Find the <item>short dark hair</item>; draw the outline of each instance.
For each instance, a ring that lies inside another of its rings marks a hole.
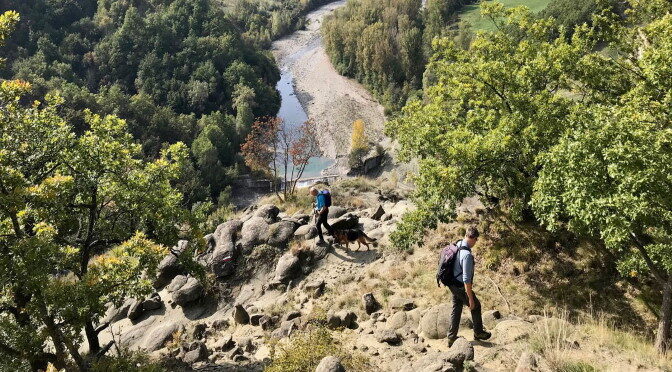
[[[480,234],[476,226],[470,226],[466,231],[465,236],[468,238],[475,239],[479,237],[480,235]]]

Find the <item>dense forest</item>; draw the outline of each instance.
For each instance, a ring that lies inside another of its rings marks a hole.
[[[224,10],[208,0],[134,1],[87,0],[81,1],[28,1],[2,0],[0,10],[16,10],[22,17],[2,52],[7,61],[0,73],[3,78],[22,79],[33,84],[32,97],[37,99],[55,91],[64,99],[58,111],[80,133],[87,129],[86,109],[98,114],[114,114],[127,121],[129,130],[142,144],[143,153],[148,159],[156,158],[164,145],[180,141],[191,147],[192,161],[187,171],[178,182],[188,205],[201,201],[215,200],[230,182],[236,172],[237,152],[241,140],[256,116],[275,115],[279,106],[279,96],[275,88],[279,73],[270,55],[245,41],[236,24]]]
[[[432,75],[425,75],[425,66],[433,54],[432,40],[437,37],[449,37],[463,48],[467,48],[475,33],[468,23],[459,21],[459,12],[465,5],[477,2],[473,0],[428,0],[423,8],[419,0],[352,0],[343,8],[338,10],[326,20],[322,30],[324,37],[326,50],[339,73],[356,78],[375,94],[390,113],[399,111],[408,99],[421,95],[423,83],[432,82]],[[553,17],[570,32],[575,25],[591,21],[591,17],[600,6],[596,0],[582,0],[578,1],[554,0],[540,13],[539,18]],[[607,1],[612,4],[617,1]]]
[[[305,26],[304,15],[309,11],[321,5],[331,2],[331,0],[225,0],[224,3],[229,10],[228,14],[243,31],[243,37],[258,46],[268,48],[272,41],[293,31],[300,29]]]
[[[402,159],[418,158],[420,171],[416,177],[418,210],[406,215],[391,240],[399,247],[408,249],[421,240],[426,229],[454,217],[453,212],[464,198],[477,195],[488,208],[528,227],[543,227],[555,233],[583,240],[639,288],[651,294],[659,321],[655,345],[661,352],[669,349],[672,318],[672,232],[670,228],[672,143],[670,112],[670,87],[672,83],[672,21],[670,1],[630,2],[631,9],[622,14],[612,7],[602,7],[594,14],[592,25],[582,24],[573,29],[572,38],[562,37],[565,21],[541,18],[524,8],[507,9],[500,3],[483,4],[482,12],[496,22],[496,31],[480,33],[466,50],[447,37],[435,42],[434,54],[427,68],[436,78],[425,90],[425,98],[411,100],[396,119],[388,122],[388,133],[400,142]]]

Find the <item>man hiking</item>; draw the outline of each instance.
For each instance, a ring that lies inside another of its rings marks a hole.
[[[331,197],[328,191],[319,192],[315,187],[310,187],[310,193],[315,199],[314,207],[315,221],[315,225],[317,229],[319,239],[318,244],[324,244],[326,243],[324,239],[321,226],[324,225],[330,235],[333,235],[334,232],[332,227],[328,223],[328,218],[329,208],[331,204]]]
[[[452,306],[451,323],[448,335],[448,345],[451,346],[457,338],[463,305],[467,305],[471,312],[473,324],[474,335],[474,339],[479,340],[486,340],[491,337],[491,333],[484,330],[483,325],[481,311],[481,305],[472,288],[474,273],[474,258],[470,249],[477,243],[479,233],[476,227],[472,226],[467,229],[464,239],[456,243],[458,250],[456,254],[452,273],[454,280],[448,287],[452,294]]]

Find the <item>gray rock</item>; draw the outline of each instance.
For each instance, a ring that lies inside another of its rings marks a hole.
[[[241,348],[244,352],[250,352],[254,351],[254,345],[251,338],[247,337],[236,338],[235,341],[236,345]]]
[[[383,215],[385,214],[385,210],[384,210],[382,205],[379,204],[377,208],[373,214],[371,215],[371,219],[378,220],[380,220]]]
[[[304,225],[310,222],[311,218],[311,216],[307,214],[297,212],[291,217],[294,219],[298,221],[302,225]]]
[[[159,294],[157,293],[153,293],[150,297],[146,298],[142,303],[143,310],[148,311],[159,309],[163,306],[163,303]]]
[[[226,333],[226,334],[221,335],[213,345],[213,349],[217,351],[224,351],[228,350],[235,345],[234,344],[231,334]]]
[[[268,204],[260,206],[253,216],[263,218],[267,224],[272,224],[277,222],[279,213],[280,213],[278,206]]]
[[[149,352],[157,350],[163,347],[167,341],[171,340],[174,333],[179,331],[182,327],[176,323],[168,323],[155,329],[150,333],[146,335],[144,341],[141,346],[144,349]]]
[[[465,327],[469,329],[473,329],[473,323],[472,319],[464,316],[462,316],[460,320],[460,327]]]
[[[332,329],[341,328],[339,327],[349,328],[353,328],[355,325],[356,315],[354,312],[346,310],[341,310],[337,312],[329,311],[327,315],[327,326]]]
[[[345,369],[341,363],[339,358],[332,356],[325,356],[320,362],[316,368],[314,372],[345,372]]]
[[[268,241],[269,233],[269,225],[264,218],[255,216],[246,221],[242,226],[240,243],[244,251],[247,252],[257,245],[264,244]]]
[[[172,248],[170,253],[162,259],[157,268],[157,277],[154,282],[154,288],[160,288],[171,282],[172,279],[183,271],[183,269],[178,260],[178,256],[188,248],[188,241],[184,240],[180,240],[176,246]]]
[[[520,320],[510,320],[506,319],[498,323],[494,329],[493,335],[500,344],[509,344],[528,337],[533,330],[534,326],[528,322]]]
[[[396,310],[400,310],[409,311],[415,308],[416,306],[413,300],[412,299],[400,298],[394,298],[389,301],[389,305],[391,309]]]
[[[305,284],[303,288],[305,292],[309,294],[313,298],[317,298],[321,296],[324,292],[325,287],[325,283],[324,280],[314,280],[310,282]]]
[[[185,363],[191,364],[207,359],[208,355],[208,351],[205,345],[201,342],[199,342],[189,351],[185,353],[182,359]]]
[[[128,311],[128,315],[127,315],[130,320],[133,321],[137,319],[142,315],[144,311],[143,306],[142,307],[143,302],[139,300],[134,300],[133,304],[131,306]]]
[[[288,281],[297,277],[300,273],[300,263],[299,258],[295,256],[290,252],[289,252],[280,257],[276,266],[275,275],[274,281],[283,283],[287,283]]]
[[[343,230],[352,229],[358,227],[359,221],[359,217],[351,213],[347,213],[337,219],[329,220],[329,224],[336,230]]]
[[[458,371],[456,367],[445,359],[445,355],[441,352],[435,351],[436,352],[431,352],[414,361],[409,365],[405,365],[398,369],[401,372],[433,372],[437,371],[446,372]]]
[[[515,372],[534,372],[539,370],[539,364],[540,356],[534,353],[528,351],[524,351],[521,355],[518,362],[516,367]]]
[[[245,355],[241,354],[238,354],[233,357],[233,362],[238,363],[242,363],[247,362],[251,359]]]
[[[259,325],[262,329],[263,330],[270,330],[272,327],[274,322],[272,317],[271,319],[271,317],[267,315],[263,315],[259,320]]]
[[[459,337],[453,344],[450,348],[446,354],[445,359],[449,362],[457,366],[462,366],[465,361],[470,361],[474,359],[474,349],[470,342],[463,337]]]
[[[212,322],[211,327],[212,328],[215,330],[220,330],[225,329],[229,327],[229,321],[226,319],[217,319]]]
[[[289,337],[294,330],[298,329],[298,326],[295,320],[297,319],[290,321],[284,321],[281,323],[279,328],[274,331],[273,330],[272,337],[278,339]]]
[[[175,291],[179,289],[186,284],[188,278],[184,275],[177,275],[177,276],[173,278],[169,285],[166,288],[169,293]]]
[[[328,218],[333,219],[339,218],[340,217],[344,215],[347,211],[345,208],[337,206],[331,206],[333,207],[329,207]]]
[[[105,315],[101,321],[101,324],[109,322],[109,323],[113,323],[117,321],[121,320],[127,317],[129,310],[136,301],[132,298],[128,298],[117,308],[110,306],[107,311]]]
[[[191,330],[191,337],[194,339],[198,340],[203,338],[204,337],[207,326],[205,323],[196,323]]]
[[[377,301],[372,293],[367,293],[363,295],[362,299],[365,311],[369,315],[379,310],[381,307],[380,303]]]
[[[378,342],[382,343],[386,343],[390,345],[396,345],[400,344],[401,340],[401,338],[397,332],[393,330],[389,329],[387,329],[382,331],[378,337]]]
[[[226,277],[231,275],[235,269],[235,260],[237,252],[235,243],[237,232],[242,229],[243,223],[238,220],[232,220],[218,226],[214,234],[216,243],[212,256],[210,267],[215,276],[220,277]]]
[[[290,311],[283,316],[282,320],[284,321],[288,321],[301,317],[301,315],[302,315],[300,311]]]
[[[189,303],[199,299],[204,295],[204,289],[202,285],[199,280],[194,277],[189,277],[184,285],[177,290],[172,293],[173,300],[177,305],[184,306]]]
[[[431,308],[425,313],[420,322],[419,329],[428,339],[441,339],[446,337],[450,326],[451,307],[445,303]]]
[[[289,241],[293,236],[295,231],[299,226],[299,224],[294,222],[288,221],[281,221],[269,226],[269,235],[267,243],[272,246],[281,247],[285,247]]]
[[[235,322],[235,323],[242,324],[248,324],[250,321],[250,317],[248,313],[243,306],[244,305],[239,304],[237,305],[236,305],[233,311],[233,318]]]
[[[397,312],[393,314],[387,322],[387,328],[389,329],[396,330],[402,328],[406,325],[407,321],[407,316],[406,312],[402,311],[397,311]]]
[[[233,360],[236,356],[242,355],[244,352],[242,348],[238,346],[235,346],[229,353],[229,358]]]
[[[294,231],[294,236],[298,238],[302,238],[306,240],[314,239],[317,235],[317,230],[315,226],[311,224],[306,225],[301,226]]]

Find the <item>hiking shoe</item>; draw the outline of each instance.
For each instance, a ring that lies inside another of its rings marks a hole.
[[[449,337],[448,340],[448,344],[449,348],[452,347],[453,343],[457,340],[457,337],[453,338]]]
[[[478,333],[474,333],[474,339],[479,340],[486,340],[490,338],[491,337],[491,333],[484,330]]]

